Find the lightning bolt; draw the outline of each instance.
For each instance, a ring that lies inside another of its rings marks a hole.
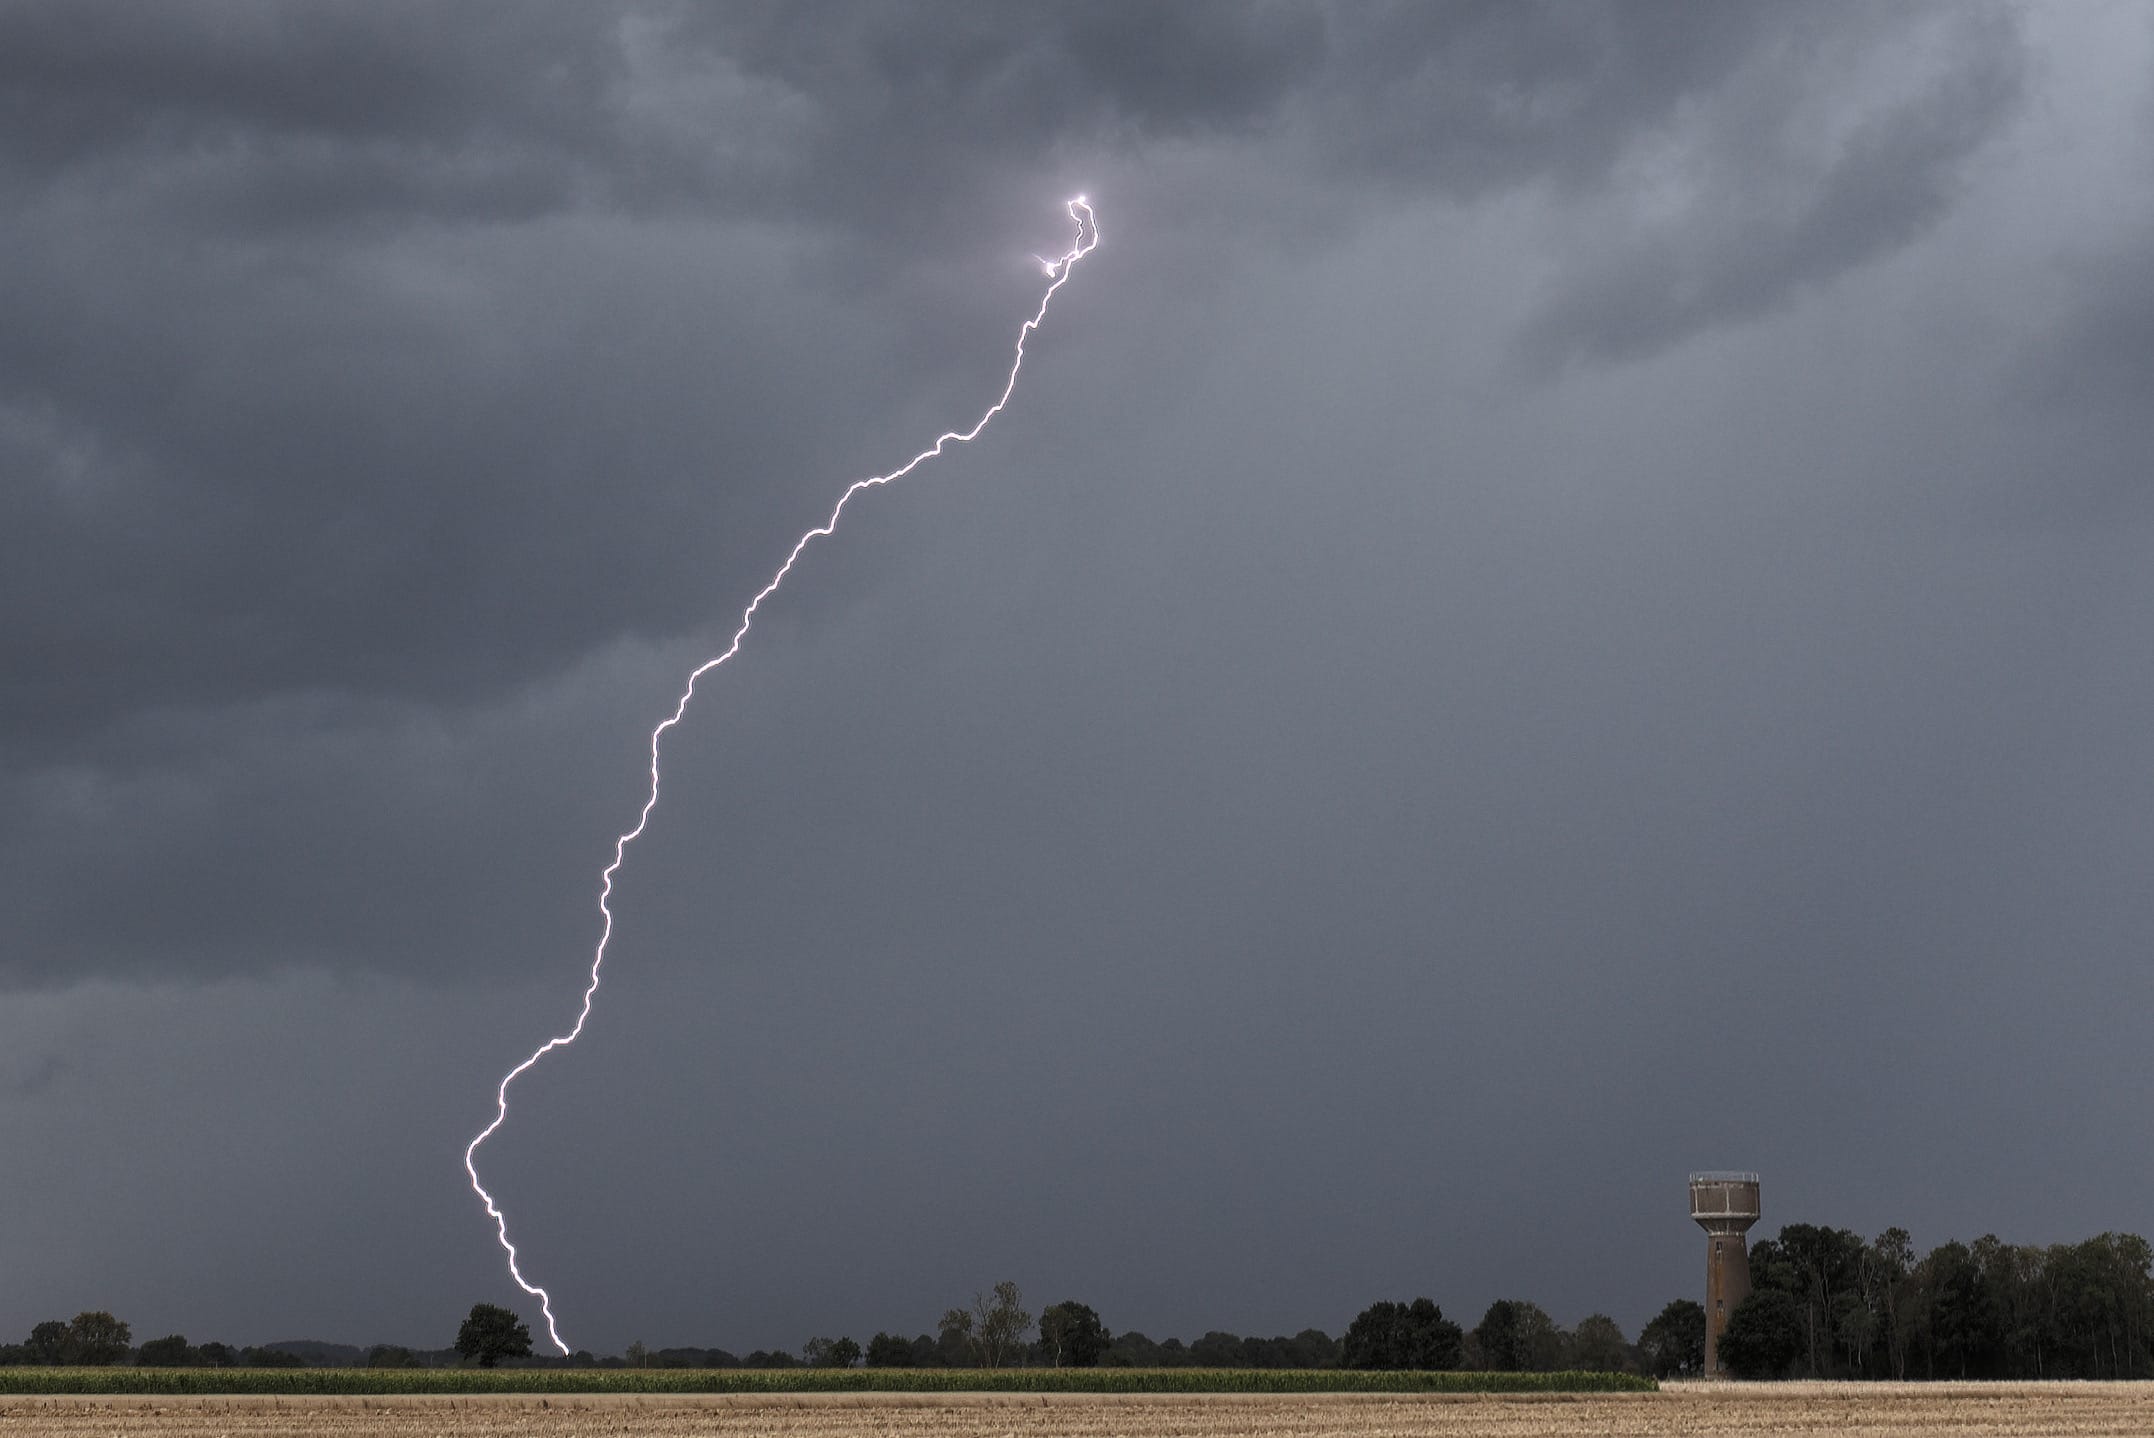
[[[803,533],[767,583],[745,607],[727,648],[691,670],[673,712],[654,727],[650,737],[649,789],[634,827],[616,837],[613,861],[603,869],[598,907],[603,921],[578,1015],[568,1031],[548,1039],[502,1077],[497,1087],[495,1117],[468,1143],[463,1160],[471,1185],[495,1224],[498,1240],[507,1255],[509,1275],[526,1294],[539,1300],[550,1339],[565,1357],[571,1350],[559,1333],[548,1291],[525,1278],[502,1210],[480,1180],[475,1160],[478,1151],[506,1122],[510,1086],[554,1050],[571,1045],[583,1031],[592,1011],[614,922],[609,900],[628,847],[643,833],[659,800],[661,741],[668,731],[680,724],[703,676],[731,661],[739,651],[763,602],[779,589],[811,542],[832,535],[850,502],[863,491],[892,483],[944,452],[946,445],[973,441],[1009,402],[1024,361],[1026,339],[1041,326],[1054,295],[1066,282],[1073,266],[1097,247],[1099,236],[1094,213],[1081,194],[1065,206],[1076,229],[1071,249],[1055,260],[1036,256],[1050,280],[1034,315],[1020,326],[1013,362],[1000,395],[968,430],[943,432],[932,444],[889,473],[856,480],[845,489],[822,524]]]

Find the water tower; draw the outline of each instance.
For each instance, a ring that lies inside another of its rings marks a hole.
[[[1718,1342],[1730,1313],[1752,1291],[1745,1234],[1761,1215],[1759,1174],[1752,1172],[1707,1171],[1689,1175],[1691,1216],[1708,1234],[1707,1264],[1705,1374],[1713,1377],[1719,1375]]]

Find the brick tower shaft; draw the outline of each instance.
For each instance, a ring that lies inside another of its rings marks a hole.
[[[1730,1314],[1751,1291],[1746,1233],[1761,1215],[1757,1173],[1713,1171],[1690,1175],[1691,1217],[1707,1232],[1707,1252],[1705,1376],[1722,1376],[1718,1345]]]

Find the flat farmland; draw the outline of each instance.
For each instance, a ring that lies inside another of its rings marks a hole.
[[[1658,1393],[1590,1395],[1204,1395],[958,1394],[310,1396],[0,1396],[0,1435],[9,1438],[121,1438],[301,1435],[615,1435],[798,1435],[802,1438],[903,1435],[1169,1438],[1173,1435],[1412,1438],[1537,1438],[1547,1435],[1727,1435],[1964,1435],[1968,1438],[2154,1434],[2154,1384],[1670,1384]]]

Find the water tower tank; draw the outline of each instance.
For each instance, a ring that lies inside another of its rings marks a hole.
[[[1689,1181],[1691,1216],[1708,1233],[1707,1266],[1705,1373],[1709,1376],[1719,1375],[1718,1342],[1730,1313],[1751,1291],[1746,1232],[1761,1216],[1759,1174],[1752,1172],[1710,1171],[1691,1174]]]

